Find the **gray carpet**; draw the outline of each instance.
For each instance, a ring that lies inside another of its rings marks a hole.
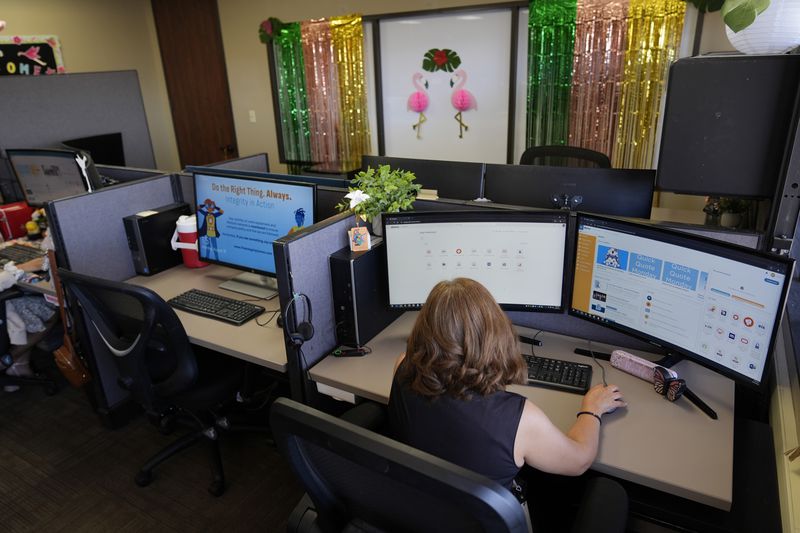
[[[204,446],[195,446],[161,465],[152,484],[144,489],[135,485],[134,476],[143,462],[175,436],[162,436],[142,415],[120,430],[109,430],[102,426],[82,393],[72,388],[65,388],[48,398],[39,387],[28,387],[13,393],[0,392],[0,530],[12,532],[37,531],[126,531],[285,531],[288,515],[302,494],[302,489],[285,461],[261,436],[244,434],[225,435],[222,451],[228,489],[222,497],[216,498],[206,492],[210,477]]]

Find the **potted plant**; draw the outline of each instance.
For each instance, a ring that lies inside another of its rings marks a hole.
[[[376,169],[368,167],[366,171],[359,172],[351,182],[349,198],[358,193],[359,201],[350,207],[353,202],[343,201],[337,205],[338,211],[352,210],[356,216],[373,224],[373,231],[377,234],[380,230],[380,213],[385,212],[392,213],[411,209],[421,185],[413,183],[416,178],[413,173],[400,169],[391,169],[389,165],[381,165]]]
[[[750,208],[750,201],[740,198],[724,197],[719,199],[719,207],[721,214],[720,224],[725,227],[740,227],[742,220],[742,215]]]

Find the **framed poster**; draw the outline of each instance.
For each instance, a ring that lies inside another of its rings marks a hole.
[[[0,75],[45,75],[63,73],[64,69],[58,37],[53,35],[43,35],[39,36],[0,36]]]
[[[510,9],[490,9],[383,19],[379,20],[380,52],[380,106],[385,155],[397,157],[500,163],[506,163],[508,148],[512,14]]]

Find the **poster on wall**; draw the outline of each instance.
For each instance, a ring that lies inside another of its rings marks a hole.
[[[57,36],[49,35],[41,35],[39,36],[0,36],[0,75],[47,75],[65,72],[61,54],[60,44]]]
[[[380,51],[383,123],[386,155],[396,157],[505,163],[508,143],[511,10],[488,10],[449,14],[380,20]]]

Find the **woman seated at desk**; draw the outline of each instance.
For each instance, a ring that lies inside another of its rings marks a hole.
[[[577,476],[588,470],[597,455],[602,415],[626,405],[620,390],[614,385],[595,385],[584,396],[576,421],[566,434],[562,433],[537,406],[523,396],[505,390],[506,385],[526,383],[526,366],[520,354],[518,342],[510,321],[487,290],[478,282],[464,277],[439,283],[433,288],[420,312],[407,342],[407,351],[396,362],[388,409],[390,429],[398,440],[489,477],[516,493],[514,480],[524,463],[549,473]]]

